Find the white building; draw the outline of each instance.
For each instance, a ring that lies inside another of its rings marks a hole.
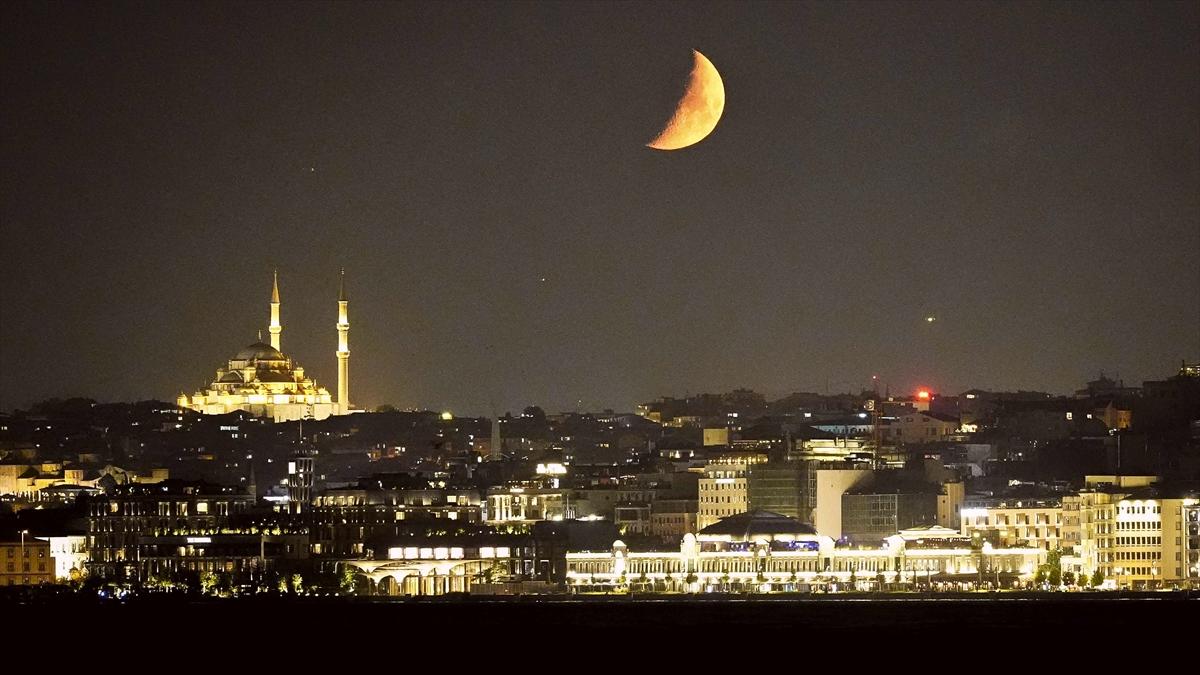
[[[1064,515],[1062,497],[1049,498],[1008,498],[968,499],[960,511],[961,532],[968,536],[977,536],[998,545],[1010,546],[1019,544],[1033,546],[1049,551],[1061,548],[1064,537]]]
[[[1112,570],[1113,578],[1118,588],[1148,589],[1180,586],[1195,582],[1200,575],[1189,560],[1189,547],[1194,538],[1190,535],[1189,526],[1195,526],[1195,507],[1200,504],[1200,492],[1178,492],[1152,487],[1137,490],[1116,502]]]
[[[484,506],[484,522],[489,525],[511,525],[530,524],[535,521],[546,520],[560,521],[574,518],[574,512],[569,503],[569,491],[561,489],[520,486],[490,488]]]
[[[54,562],[56,581],[65,582],[80,578],[86,573],[86,565],[90,558],[86,535],[68,535],[62,536],[36,537],[43,541],[48,541],[50,545],[50,554]]]
[[[567,585],[576,592],[608,590],[682,591],[686,592],[801,591],[817,588],[866,590],[884,588],[974,584],[996,584],[1005,587],[1031,580],[1046,551],[1025,547],[1003,548],[986,546],[979,550],[958,532],[941,527],[915,528],[888,538],[886,545],[879,548],[844,548],[836,546],[832,538],[818,534],[813,527],[776,513],[753,511],[726,518],[694,535],[685,535],[677,551],[630,552],[624,542],[616,541],[608,552],[567,552]]]
[[[1069,569],[1081,578],[1100,578],[1107,587],[1142,589],[1167,588],[1200,583],[1200,493],[1157,485],[1155,476],[1086,476],[1084,490],[1050,499],[969,499],[961,513],[961,530],[966,536],[977,537],[1001,546],[1032,546],[1044,550],[1064,550],[1064,570]]]

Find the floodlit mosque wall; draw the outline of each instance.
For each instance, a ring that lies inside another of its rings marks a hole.
[[[280,300],[277,275],[273,284],[270,307],[269,345],[259,341],[243,349],[222,368],[218,369],[214,381],[205,389],[190,396],[181,393],[176,401],[178,405],[204,414],[217,415],[241,410],[279,422],[303,419],[325,419],[332,415],[346,414],[351,411],[348,390],[349,329],[348,308],[343,272],[342,282],[339,288],[336,355],[338,379],[337,398],[311,378],[306,377],[303,369],[280,351],[282,327],[280,320]]]

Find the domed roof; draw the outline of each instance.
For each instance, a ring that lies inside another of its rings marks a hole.
[[[778,513],[757,509],[725,518],[701,530],[699,535],[720,536],[729,536],[737,541],[750,541],[760,537],[783,535],[816,535],[817,532],[813,526]]]
[[[237,371],[228,371],[218,379],[218,382],[223,383],[241,383],[243,380],[240,373]]]
[[[239,351],[235,360],[282,361],[287,358],[279,351],[267,344],[260,342],[256,342]]]

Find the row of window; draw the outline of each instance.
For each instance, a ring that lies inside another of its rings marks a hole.
[[[1161,524],[1157,521],[1117,521],[1117,530],[1157,530],[1161,529]]]
[[[1022,529],[1014,528],[1013,532],[1015,536],[1022,536],[1028,538],[1061,538],[1061,529],[1056,527],[1053,530],[1048,527],[1043,528],[1027,525]],[[968,532],[976,528],[968,525]],[[982,530],[987,528],[978,528]]]
[[[155,529],[206,529],[215,527],[216,520],[199,518],[173,520],[167,519],[94,519],[89,522],[89,531],[93,533],[100,532],[142,532]]]
[[[46,548],[37,546],[26,546],[24,549],[24,558],[34,557],[34,553],[36,550],[36,557],[43,558],[46,556]],[[21,557],[21,547],[10,547],[0,548],[0,556],[16,559]]]
[[[9,561],[6,565],[6,572],[10,574],[17,572],[15,563]],[[27,562],[23,564],[22,572],[31,572],[31,564]],[[46,564],[42,562],[38,564],[37,572],[46,572]]]
[[[1157,546],[1161,545],[1162,537],[1117,537],[1117,546]],[[1179,542],[1177,537],[1177,544]]]
[[[728,495],[723,496],[719,495],[717,496],[711,496],[703,499],[703,502],[708,504],[717,503],[727,503],[744,502],[746,497],[740,497],[735,500],[734,496]]]
[[[890,528],[889,536],[896,528],[896,518],[887,516],[877,517],[858,517],[850,516],[845,519],[845,525],[843,534],[856,533],[866,529],[877,531]]]
[[[700,491],[713,491],[736,490],[745,490],[746,486],[744,482],[728,483],[718,483],[712,484],[700,483],[699,486]]]
[[[1016,525],[1049,525],[1051,520],[1048,514],[1036,514],[1036,519],[1031,519],[1029,515],[1025,514],[1018,514],[1011,518],[1003,514],[996,514],[994,524],[999,526]],[[987,526],[991,521],[989,516],[977,516],[975,519],[975,526]],[[1062,525],[1062,519],[1060,514],[1056,514],[1052,522],[1057,525]]]
[[[921,428],[911,429],[908,430],[910,436],[915,435],[919,436],[922,435],[929,436],[948,435],[954,432],[951,427],[925,427],[925,433],[921,434]],[[887,429],[887,431],[890,435],[897,436],[902,436],[906,434],[904,428]]]
[[[1144,551],[1124,551],[1116,553],[1116,560],[1160,560],[1159,552]]]
[[[161,516],[177,515],[186,516],[191,510],[200,515],[210,514],[221,515],[228,515],[230,511],[230,501],[219,501],[215,502],[182,500],[180,501],[163,501],[153,502],[135,501],[127,502],[113,501],[107,502],[107,510],[103,505],[94,507],[91,514],[93,517],[104,516],[128,516],[149,515],[153,512]],[[247,502],[235,502],[235,506],[238,510],[247,505]],[[194,510],[188,507],[194,503]]]

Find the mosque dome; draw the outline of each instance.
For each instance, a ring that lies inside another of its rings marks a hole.
[[[236,360],[254,361],[283,361],[287,359],[280,351],[267,344],[261,342],[257,342],[240,350],[236,356]]]

